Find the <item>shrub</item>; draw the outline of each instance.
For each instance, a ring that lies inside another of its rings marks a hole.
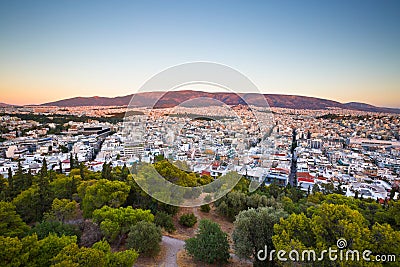
[[[173,221],[172,216],[166,213],[161,211],[156,213],[154,223],[159,226],[163,228],[170,233],[174,232],[176,230]]]
[[[153,223],[148,222],[144,221],[141,221],[134,225],[131,229],[128,235],[127,244],[128,248],[133,248],[141,254],[148,256],[152,256],[157,255],[160,250],[160,244],[162,237],[161,229]]]
[[[186,240],[185,247],[189,255],[193,256],[197,260],[202,261],[207,263],[222,262],[227,262],[230,256],[229,253],[229,245],[226,233],[221,230],[220,226],[216,223],[206,219],[202,219],[199,224],[199,233],[193,238]]]
[[[203,213],[204,212],[208,213],[210,210],[211,209],[209,205],[207,204],[203,205],[200,207],[200,209]]]
[[[77,236],[78,240],[79,240],[81,236],[81,232],[78,226],[73,225],[69,224],[64,224],[60,222],[56,221],[44,221],[44,222],[37,224],[30,230],[30,234],[35,233],[36,233],[39,239],[42,239],[46,237],[51,233],[55,234],[59,237],[64,236],[62,235],[69,236]]]
[[[179,223],[184,226],[188,227],[192,227],[196,224],[197,220],[196,216],[192,213],[188,213],[190,214],[185,214],[181,215],[180,220],[179,218]]]

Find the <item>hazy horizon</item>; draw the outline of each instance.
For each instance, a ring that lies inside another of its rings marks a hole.
[[[17,105],[40,104],[80,96],[84,97],[97,96],[112,97],[133,94],[149,78],[168,67],[187,62],[198,61],[209,61],[225,64],[240,71],[254,82],[262,93],[310,96],[342,102],[360,102],[379,106],[400,108],[400,15],[400,1],[341,1],[323,2],[313,1],[200,1],[119,1],[115,3],[104,1],[4,1],[0,3],[0,102]]]
[[[3,103],[11,105],[21,106],[40,105],[69,99],[80,98],[78,97],[87,98],[91,98],[100,97],[111,98],[124,97],[129,95],[131,94],[129,94],[125,95],[105,96],[100,95],[96,95],[82,96],[80,95],[74,96],[58,99],[51,100],[46,102],[36,103],[21,104],[7,103],[0,101],[0,103]],[[372,105],[377,107],[394,108],[396,109],[400,107],[380,106],[365,102],[353,101],[342,102],[335,99],[326,98],[322,98],[314,96],[305,95],[297,94],[293,94],[267,93],[261,93],[264,94],[281,95],[298,96],[305,97],[316,98],[334,101],[344,104],[353,102],[367,104]],[[194,89],[190,88],[192,89],[183,89],[173,90],[176,91],[194,91],[201,92],[222,93],[231,93],[231,92],[206,89]],[[137,92],[140,93],[155,93],[162,92],[166,93],[163,91],[146,91],[144,92]],[[238,94],[256,94],[260,94],[257,92],[241,92]]]

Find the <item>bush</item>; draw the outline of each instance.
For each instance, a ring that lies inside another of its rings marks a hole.
[[[197,220],[196,216],[192,213],[188,213],[190,214],[185,214],[181,215],[180,220],[179,218],[179,223],[184,226],[188,227],[192,227],[196,224]]]
[[[189,255],[193,256],[197,260],[202,261],[207,263],[222,262],[227,262],[230,256],[229,253],[229,245],[226,233],[221,230],[220,226],[216,223],[206,219],[202,219],[199,224],[199,233],[193,238],[186,240],[185,247]]]
[[[78,226],[73,225],[69,224],[64,224],[60,222],[56,221],[44,221],[44,222],[37,224],[31,229],[29,233],[32,234],[32,233],[36,233],[39,239],[42,239],[46,237],[51,233],[55,234],[59,237],[64,236],[62,235],[69,236],[77,236],[78,240],[79,240],[81,236],[81,232]]]
[[[204,212],[208,213],[210,210],[211,209],[209,205],[207,204],[203,205],[200,207],[200,209],[203,213]]]
[[[159,226],[163,228],[170,233],[174,232],[176,230],[173,221],[172,216],[166,213],[161,211],[156,213],[154,223]]]
[[[141,254],[148,256],[152,256],[157,255],[160,250],[160,244],[162,237],[161,229],[153,223],[148,222],[144,221],[141,221],[134,225],[131,229],[128,235],[127,244],[128,248],[133,248]]]

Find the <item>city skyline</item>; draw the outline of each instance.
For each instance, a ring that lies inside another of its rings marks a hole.
[[[0,102],[19,105],[28,104],[39,104],[79,96],[85,97],[96,96],[112,97],[132,94],[151,76],[168,67],[189,61],[211,61],[228,65],[242,72],[256,84],[262,93],[312,96],[343,102],[362,102],[378,106],[399,107],[400,63],[400,19],[397,15],[400,8],[398,1],[377,2],[373,1],[341,1],[328,3],[287,1],[283,2],[192,2],[160,2],[156,1],[140,2],[121,1],[116,4],[105,2],[60,2],[42,1],[38,2],[21,1],[0,3],[0,88],[2,95]]]

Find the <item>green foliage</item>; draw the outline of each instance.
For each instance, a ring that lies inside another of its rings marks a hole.
[[[62,175],[56,175],[56,179],[55,179],[50,183],[50,187],[53,194],[56,198],[63,199],[72,199],[73,195],[77,193],[77,187],[78,185],[81,181],[81,177],[77,175],[71,175],[67,177],[68,176]]]
[[[168,160],[162,160],[162,161],[155,162],[154,167],[161,176],[162,176],[167,180],[178,185],[188,187],[193,187],[198,185],[196,175],[193,173],[188,174],[169,162]]]
[[[300,188],[296,187],[290,187],[290,186],[285,188],[285,195],[290,198],[293,202],[297,202],[301,199],[305,197],[305,193]]]
[[[200,185],[205,185],[211,183],[213,181],[213,177],[212,177],[209,175],[202,175],[197,179],[197,183]]]
[[[66,247],[56,256],[52,260],[53,266],[69,266],[69,265],[86,267],[97,266],[106,266],[106,257],[103,251],[91,248],[87,248],[83,247],[79,248],[77,244],[73,243]]]
[[[172,216],[162,211],[156,213],[154,221],[155,224],[163,228],[170,233],[174,232],[176,230],[173,221]]]
[[[0,204],[0,235],[5,236],[11,237],[15,237],[16,236],[21,237],[29,230],[29,226],[24,222],[23,222],[21,218],[16,212],[16,208],[12,203],[1,201]]]
[[[279,197],[282,192],[282,188],[276,183],[271,183],[267,188],[267,193],[271,196],[275,198],[275,199]]]
[[[315,194],[320,192],[320,186],[319,188],[318,184],[315,183],[312,188],[312,194]]]
[[[238,183],[237,183],[233,189],[234,191],[243,192],[241,193],[246,193],[246,194],[248,193],[248,189],[250,184],[250,180],[243,177],[241,178],[240,179]]]
[[[371,235],[372,251],[377,254],[387,254],[388,252],[399,255],[400,253],[400,232],[393,229],[390,225],[386,224],[382,224],[376,223],[371,230]]]
[[[234,243],[235,254],[242,258],[252,258],[257,259],[257,252],[267,246],[270,250],[274,249],[272,241],[272,237],[274,234],[274,225],[279,222],[279,219],[287,217],[287,213],[282,209],[275,209],[271,207],[259,207],[261,208],[241,211],[236,218],[234,225],[235,227],[232,236]]]
[[[180,224],[187,227],[192,227],[196,224],[197,220],[197,217],[192,213],[187,213],[189,214],[184,214],[180,216],[179,221]]]
[[[30,234],[35,233],[39,237],[37,238],[42,239],[46,237],[51,233],[56,235],[60,237],[64,235],[67,236],[77,236],[78,241],[81,235],[81,232],[78,226],[69,224],[65,224],[61,222],[57,221],[44,221],[42,222],[37,224],[30,230]]]
[[[45,218],[48,220],[56,220],[62,222],[76,218],[78,214],[79,210],[79,205],[75,200],[71,201],[67,199],[61,199],[55,198],[52,203],[51,210],[47,213],[45,214]]]
[[[288,218],[284,219],[280,219],[279,223],[275,224],[274,229],[274,236],[272,237],[273,243],[276,249],[285,249],[290,247],[303,248],[307,248],[311,247],[315,245],[315,235],[312,230],[313,226],[312,224],[312,220],[306,216],[302,213],[303,214],[291,214]]]
[[[229,253],[229,245],[226,233],[221,230],[220,226],[216,223],[206,219],[204,219],[199,221],[199,231],[194,238],[186,240],[185,248],[189,255],[193,256],[197,260],[202,261],[208,263],[223,263],[227,262],[230,256]]]
[[[132,248],[136,250],[140,253],[149,256],[153,256],[158,254],[160,250],[160,244],[162,237],[161,229],[153,223],[145,221],[142,221],[131,227],[127,240],[127,244],[128,248]]]
[[[16,207],[17,212],[25,222],[31,222],[40,221],[42,217],[42,213],[40,211],[40,200],[38,191],[38,187],[35,185],[20,193],[17,197],[13,199],[13,203]]]
[[[293,249],[300,251],[308,249],[313,249],[318,253],[329,247],[335,247],[338,239],[343,238],[348,242],[347,248],[352,250],[356,249],[360,251],[371,248],[374,244],[383,243],[381,237],[388,235],[395,236],[392,240],[388,239],[388,244],[396,244],[400,242],[399,235],[395,234],[393,230],[386,226],[374,225],[372,233],[375,238],[370,239],[371,233],[367,222],[360,212],[351,208],[344,204],[339,205],[324,203],[314,209],[310,218],[303,214],[292,214],[286,219],[281,219],[279,223],[274,226],[274,235],[272,238],[276,250],[284,250],[289,251]],[[332,262],[321,262],[321,266],[328,265]],[[359,266],[363,266],[364,262],[358,262]],[[391,253],[391,249],[384,253]]]
[[[30,172],[26,173],[23,169],[21,164],[19,160],[17,170],[15,174],[12,178],[13,182],[13,192],[11,193],[14,197],[23,191],[27,189],[32,185],[32,181],[33,177]]]
[[[209,212],[211,208],[210,208],[209,204],[204,204],[206,205],[201,205],[200,208],[201,211],[207,213]]]
[[[102,178],[106,179],[111,180],[113,179],[112,174],[112,170],[111,161],[110,163],[104,162],[102,167],[102,171],[101,174]]]
[[[222,215],[228,218],[229,220],[234,221],[235,217],[240,211],[245,209],[247,208],[246,201],[247,197],[244,193],[232,191],[218,201],[216,202],[217,208],[217,212]]]
[[[110,181],[105,179],[101,179],[86,187],[79,186],[78,191],[80,195],[85,195],[83,196],[82,205],[83,213],[85,217],[90,217],[95,209],[98,209],[105,205],[112,207],[118,207],[124,203],[128,195],[130,188],[130,186],[123,182],[117,181]]]
[[[302,199],[302,201],[296,202],[295,202],[290,198],[286,196],[284,196],[283,198],[282,196],[281,202],[285,211],[290,214],[293,213],[300,214],[298,213],[305,212],[307,207],[304,204],[304,203],[306,199]]]
[[[217,207],[217,212],[222,215],[228,218],[229,220],[234,221],[236,216],[240,211],[245,210],[249,208],[254,208],[272,206],[276,206],[277,204],[274,198],[267,198],[266,196],[257,194],[253,194],[249,196],[244,193],[240,192],[232,191],[222,198],[214,203]]]
[[[172,216],[176,215],[179,210],[179,208],[180,207],[167,204],[161,202],[157,202],[157,210],[159,211],[163,211]]]
[[[100,209],[93,211],[93,219],[96,223],[100,224],[100,228],[102,232],[105,236],[110,242],[121,241],[122,237],[128,232],[131,226],[136,224],[141,221],[154,222],[154,217],[149,210],[135,209],[131,207],[123,208],[113,208],[105,206]]]
[[[75,244],[77,242],[77,238],[74,236],[63,236],[59,237],[51,233],[49,236],[37,242],[37,255],[30,253],[29,257],[29,261],[35,266],[49,266],[52,258],[56,255],[65,247],[71,244]]]
[[[316,244],[319,245],[325,244],[334,245],[339,238],[344,238],[347,240],[353,240],[354,247],[356,249],[365,247],[364,237],[368,235],[367,223],[363,216],[358,212],[345,205],[324,204],[317,209],[312,218],[313,231],[316,237]]]
[[[127,249],[129,250],[119,251],[121,252],[110,253],[107,258],[107,262],[106,266],[109,267],[132,267],[139,255],[136,251],[132,249]]]
[[[28,255],[22,255],[21,250],[22,252],[22,244],[20,240],[16,237],[8,237],[0,236],[0,265],[6,267],[12,267],[21,266],[27,263],[27,261]]]
[[[19,266],[69,266],[67,267],[75,266],[79,267],[84,266],[91,267],[95,266],[114,267],[120,266],[125,267],[131,267],[134,263],[138,256],[137,252],[133,250],[127,250],[115,253],[112,253],[109,245],[105,240],[94,244],[92,248],[79,247],[76,243],[76,237],[63,236],[59,237],[52,234],[39,241],[36,234],[26,237],[22,239],[0,236],[0,245],[2,249],[0,251],[0,266],[14,267]]]

